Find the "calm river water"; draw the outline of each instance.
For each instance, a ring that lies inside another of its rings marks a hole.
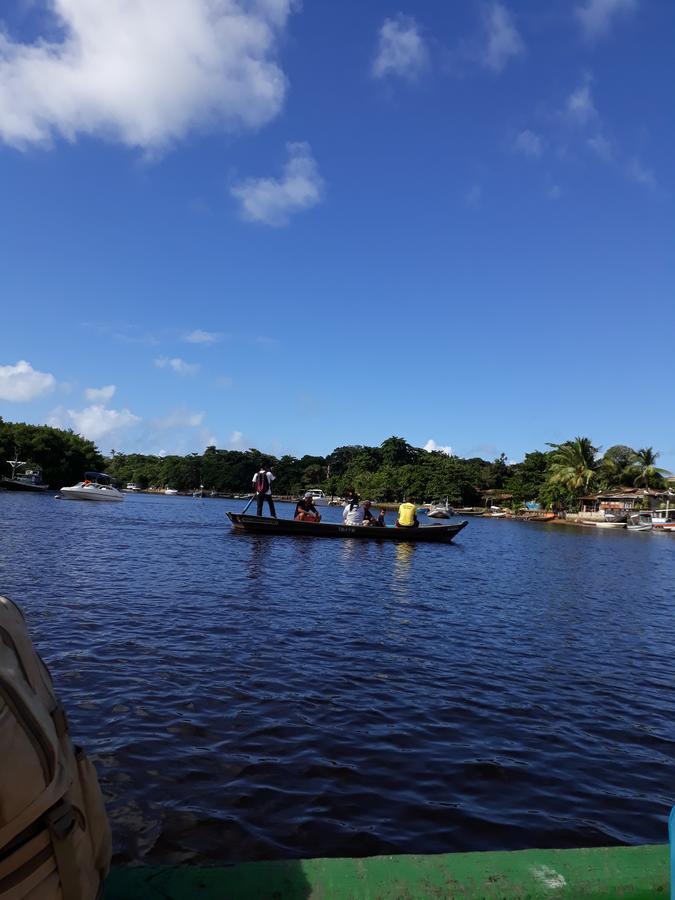
[[[98,766],[113,823],[118,861],[181,862],[584,845],[666,841],[666,817],[675,797],[675,536],[611,532],[473,519],[454,545],[418,545],[233,535],[224,514],[242,503],[174,497],[129,496],[119,505],[56,501],[52,498],[0,493],[0,591],[20,602],[69,711],[73,734],[88,748]]]

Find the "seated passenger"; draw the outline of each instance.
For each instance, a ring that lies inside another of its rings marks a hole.
[[[343,520],[345,525],[363,525],[364,519],[364,509],[360,506],[358,493],[352,492],[351,497],[345,506],[343,513]]]
[[[403,502],[399,507],[396,527],[409,528],[419,527],[419,522],[417,517],[415,505],[409,502]]]
[[[377,518],[372,514],[371,509],[372,503],[368,500],[363,502],[364,518],[364,525],[384,527],[385,525],[385,512],[382,508]]]
[[[314,505],[311,492],[307,491],[304,495],[297,503],[294,517],[296,521],[315,522],[319,522],[322,518]]]

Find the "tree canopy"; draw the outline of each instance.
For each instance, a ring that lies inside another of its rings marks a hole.
[[[185,491],[200,487],[224,494],[246,493],[250,490],[252,477],[262,462],[275,470],[275,494],[297,495],[310,488],[322,488],[327,494],[343,496],[349,487],[374,500],[397,502],[405,498],[420,502],[447,498],[454,505],[483,505],[486,491],[502,491],[510,496],[514,508],[534,499],[546,507],[574,507],[581,496],[592,490],[638,486],[663,487],[665,471],[655,466],[659,454],[650,447],[638,450],[619,444],[610,447],[603,455],[587,436],[548,446],[552,449],[527,453],[521,463],[510,463],[504,453],[491,462],[477,457],[463,458],[412,446],[401,437],[391,436],[378,446],[350,445],[336,448],[326,456],[311,455],[275,457],[253,448],[246,450],[224,450],[209,445],[202,454],[156,456],[136,453],[117,452],[105,459],[93,443],[72,432],[49,427],[0,421],[0,460],[7,461],[17,452],[21,459],[41,467],[45,481],[56,488],[79,481],[87,468],[105,471],[121,483],[133,482],[143,488],[174,488]],[[1,470],[9,475],[9,467],[5,463]]]

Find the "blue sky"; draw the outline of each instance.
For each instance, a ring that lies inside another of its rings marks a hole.
[[[422,447],[430,441],[464,455],[521,457],[528,450],[584,433],[604,447],[617,442],[660,449],[663,464],[675,470],[675,427],[672,423],[673,243],[673,4],[668,0],[521,0],[517,2],[324,2],[277,0],[148,0],[132,5],[110,0],[92,12],[89,0],[16,0],[0,13],[0,170],[5,210],[0,233],[0,414],[4,419],[58,424],[89,435],[103,449],[183,452],[218,446],[320,454],[347,443],[376,444],[395,433]]]

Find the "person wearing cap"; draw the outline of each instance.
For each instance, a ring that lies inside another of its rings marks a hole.
[[[378,517],[376,518],[371,511],[372,504],[370,500],[365,500],[363,503],[364,517],[363,525],[383,527],[385,526],[385,513],[384,509],[381,509]]]
[[[295,520],[310,522],[319,522],[321,517],[313,502],[312,493],[308,491],[304,495],[297,503],[294,516]]]

